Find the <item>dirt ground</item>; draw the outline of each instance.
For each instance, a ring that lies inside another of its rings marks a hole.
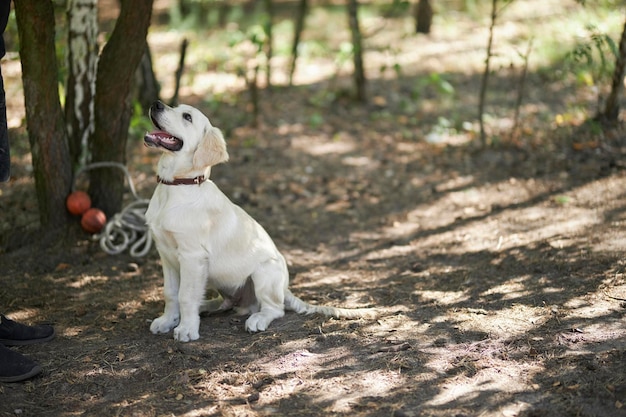
[[[243,330],[244,318],[226,314],[202,318],[199,341],[179,344],[169,335],[151,335],[148,324],[163,311],[160,262],[154,248],[143,258],[107,255],[84,233],[69,245],[42,248],[36,241],[37,210],[23,127],[13,130],[13,181],[1,186],[0,305],[4,314],[27,323],[53,323],[58,336],[48,344],[14,348],[42,364],[44,374],[27,382],[0,385],[0,416],[357,416],[361,417],[474,416],[626,416],[626,261],[623,256],[626,239],[626,135],[621,127],[600,132],[583,125],[541,125],[515,141],[507,140],[481,151],[473,143],[453,144],[457,138],[448,131],[442,144],[425,141],[429,128],[406,124],[394,107],[403,83],[371,82],[372,105],[354,105],[339,96],[318,108],[309,99],[325,87],[320,85],[264,92],[261,127],[246,126],[245,99],[211,109],[196,96],[186,94],[181,101],[199,105],[226,134],[232,161],[213,170],[212,177],[222,190],[264,225],[290,263],[292,291],[308,302],[349,307],[376,306],[383,312],[378,320],[339,320],[288,313],[265,332],[250,335]],[[131,137],[128,166],[141,196],[149,197],[155,185],[154,168],[157,155]],[[555,91],[550,81],[531,74],[530,103],[560,103],[572,98],[568,89]],[[455,82],[458,96],[475,94],[477,75],[459,75]],[[418,119],[433,120],[438,111],[419,110]],[[323,124],[309,123],[313,113],[322,115]],[[501,79],[495,84],[504,91],[511,80]]]

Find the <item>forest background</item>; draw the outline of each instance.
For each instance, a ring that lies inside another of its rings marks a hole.
[[[293,74],[294,41],[301,3],[293,2],[135,1],[117,2],[47,2],[18,0],[6,35],[9,52],[2,65],[7,95],[13,168],[13,180],[0,186],[1,304],[8,315],[19,320],[53,322],[59,337],[47,346],[19,348],[45,366],[45,375],[26,384],[0,386],[2,415],[542,415],[622,415],[626,383],[623,315],[626,290],[623,274],[624,212],[624,135],[619,113],[606,111],[614,93],[623,91],[623,73],[618,73],[625,16],[622,2],[432,1],[432,22],[427,33],[416,33],[418,4],[375,2],[357,4],[307,3]],[[145,256],[107,255],[63,207],[70,189],[86,189],[110,218],[135,199],[119,169],[80,171],[87,163],[111,160],[124,164],[141,198],[148,198],[155,186],[154,167],[158,156],[143,147],[142,136],[150,127],[140,92],[155,92],[164,102],[184,102],[199,107],[225,132],[231,155],[230,163],[215,169],[213,179],[232,199],[260,220],[289,260],[294,292],[309,301],[346,306],[378,305],[385,313],[378,321],[340,321],[289,314],[264,334],[246,335],[238,316],[203,317],[200,342],[184,345],[149,333],[147,324],[162,308],[160,261],[153,249]],[[67,96],[72,87],[67,4],[97,5],[98,83],[108,81],[110,88],[94,88],[93,136],[72,151]],[[147,33],[152,71],[134,71],[145,56],[141,32]],[[47,163],[61,153],[41,151],[41,145],[67,147],[61,165]],[[58,91],[44,106],[34,100],[32,92]],[[40,75],[48,87],[32,89],[25,76]],[[127,36],[114,36],[117,26],[136,31],[137,44]],[[41,64],[40,44],[56,67]]]

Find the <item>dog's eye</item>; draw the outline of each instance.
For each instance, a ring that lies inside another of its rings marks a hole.
[[[191,122],[192,122],[192,118],[191,114],[187,113],[183,113],[183,117],[186,121]]]

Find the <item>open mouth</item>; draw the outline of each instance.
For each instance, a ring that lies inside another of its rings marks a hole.
[[[144,144],[149,147],[162,148],[171,151],[177,151],[181,149],[183,145],[183,141],[180,139],[163,130],[158,124],[154,118],[152,118],[153,123],[157,129],[156,131],[146,133],[144,137]]]
[[[164,131],[159,130],[147,133],[144,137],[144,142],[146,146],[150,147],[163,148],[172,151],[177,151],[181,149],[183,144],[182,140],[175,137]]]

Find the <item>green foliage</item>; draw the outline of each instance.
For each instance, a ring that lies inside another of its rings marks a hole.
[[[418,78],[413,91],[413,98],[418,99],[428,92],[433,92],[437,95],[444,98],[451,97],[455,94],[455,90],[452,84],[448,81],[439,73],[432,73],[427,77],[422,77]]]
[[[266,59],[265,52],[265,47],[268,40],[268,24],[264,21],[268,19],[267,14],[262,14],[259,20],[260,23],[252,25],[246,28],[237,28],[228,32],[228,44],[230,49],[239,53],[235,56],[237,72],[242,75],[245,75],[248,68],[248,64],[250,60],[255,60],[258,62]]]
[[[571,198],[569,196],[565,195],[558,195],[553,198],[553,201],[558,205],[564,206],[571,202]]]
[[[442,116],[439,116],[436,123],[427,134],[425,138],[427,142],[433,144],[444,143],[450,139],[448,138],[465,135],[474,130],[473,125],[469,122],[466,121],[450,119]]]
[[[568,52],[566,56],[566,61],[569,65],[569,69],[585,84],[592,84],[598,81],[607,79],[611,77],[613,71],[614,65],[619,53],[617,45],[613,39],[594,25],[590,24],[586,26],[586,35],[577,42],[572,51]]]
[[[337,52],[335,61],[338,68],[340,68],[348,62],[350,62],[354,53],[354,45],[350,42],[342,42],[340,45],[339,51]]]
[[[454,88],[451,83],[450,83],[442,77],[440,73],[431,73],[429,77],[430,83],[435,86],[439,94],[446,96],[450,96],[454,94]]]
[[[148,117],[144,115],[143,109],[141,105],[137,100],[133,104],[133,113],[131,117],[129,128],[129,138],[143,138],[145,132],[153,129],[152,123]]]
[[[309,124],[312,129],[316,129],[323,125],[325,121],[323,116],[318,112],[313,112],[309,118]]]
[[[391,69],[396,77],[399,78],[403,75],[401,66],[398,62],[398,54],[401,52],[399,48],[394,47],[390,44],[384,51],[393,58],[392,62],[388,63],[389,62],[383,62],[379,68],[381,76],[383,76],[387,70]]]
[[[257,51],[261,51],[267,39],[266,31],[262,24],[258,24],[250,26],[246,29],[236,29],[228,32],[228,43],[230,48],[234,48],[243,44],[249,42],[255,47]]]
[[[226,9],[226,2],[222,0],[185,0],[179,1],[171,2],[170,11],[170,25],[177,30],[190,30],[207,27],[215,27],[219,25],[222,13],[227,13],[229,18],[240,18],[242,14],[241,6],[228,6]]]
[[[411,4],[408,0],[392,0],[390,4],[386,2],[378,6],[382,15],[386,17],[401,17],[405,15],[410,12]]]
[[[574,0],[579,4],[584,7],[589,6],[587,7],[606,8],[613,8],[623,6],[623,0]]]
[[[258,145],[258,140],[256,137],[252,136],[245,138],[242,144],[243,147],[249,149],[256,148]]]
[[[329,106],[333,102],[337,99],[337,94],[333,91],[325,89],[320,89],[307,97],[309,97],[307,101],[312,105],[317,108],[324,108]]]
[[[262,24],[257,24],[259,25],[254,25],[248,29],[247,33],[247,37],[252,43],[252,44],[256,46],[258,51],[261,51],[265,43],[267,42],[268,38],[266,29],[266,25]]]

